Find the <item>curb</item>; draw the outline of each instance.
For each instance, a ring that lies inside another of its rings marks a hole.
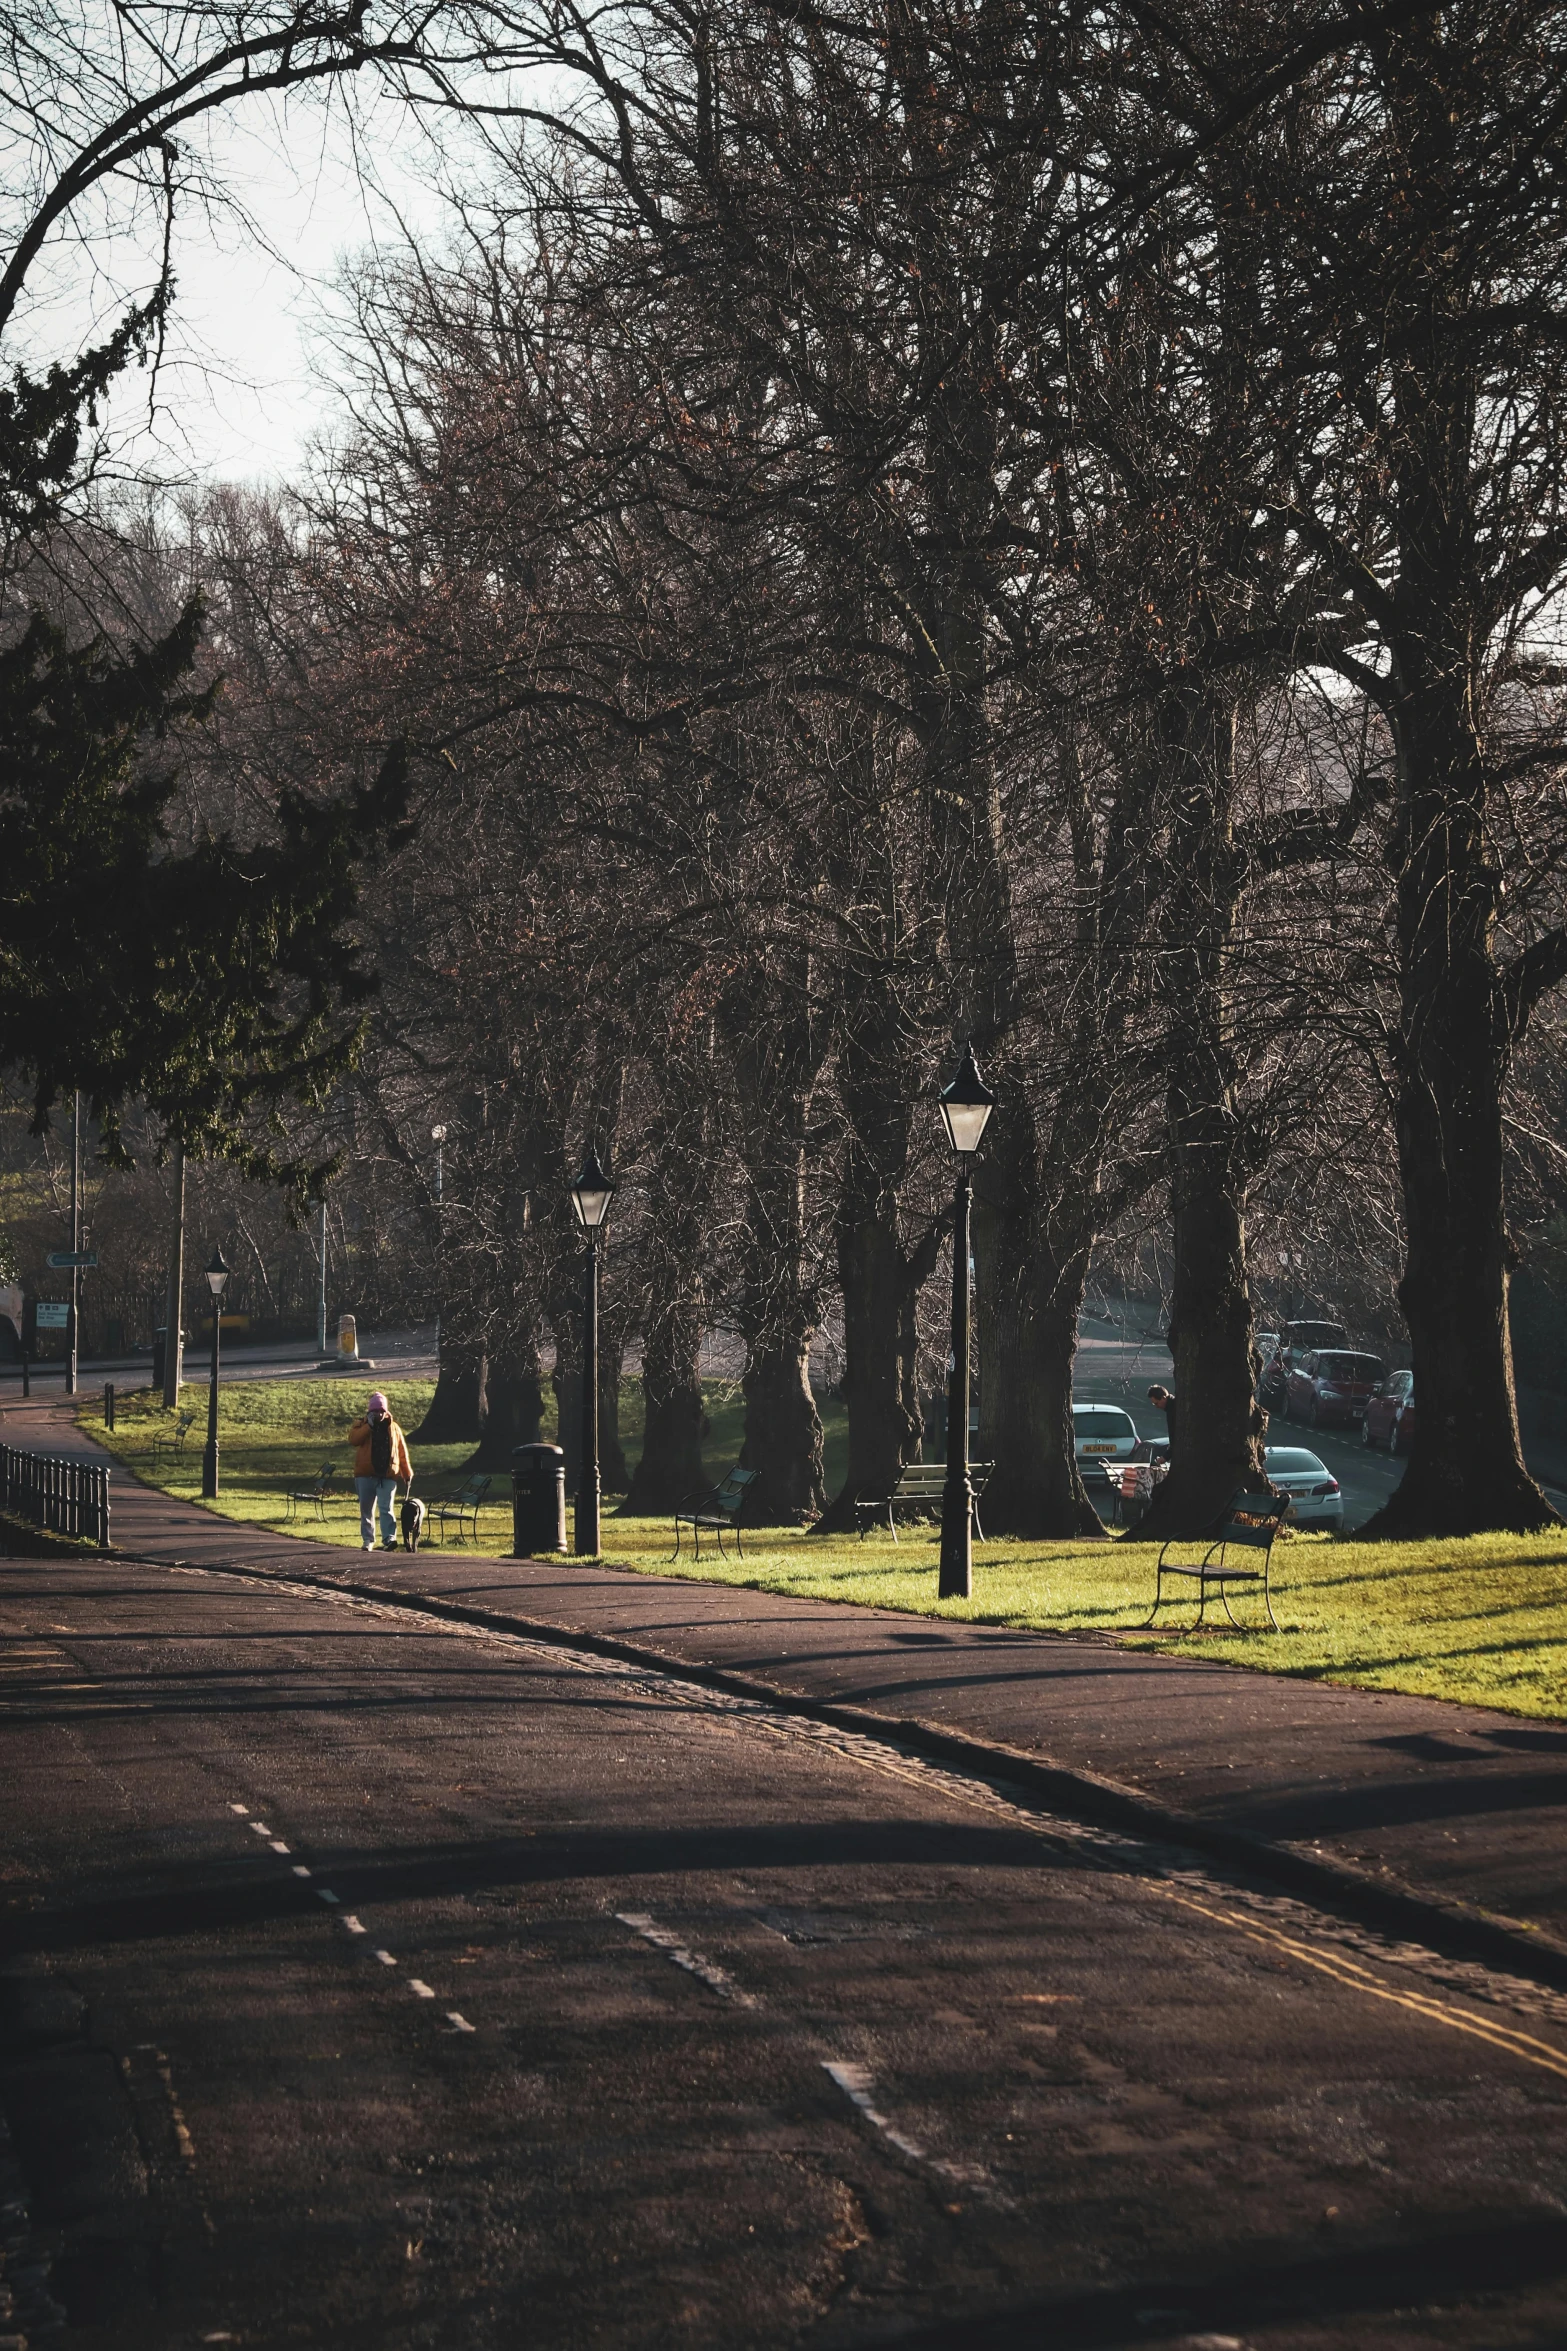
[[[695,1662],[624,1640],[350,1578],[330,1578],[292,1569],[122,1557],[118,1564],[201,1566],[201,1571],[275,1583],[285,1580],[497,1632],[518,1634],[564,1650],[576,1649],[690,1682],[924,1755],[985,1779],[1003,1778],[1072,1817],[1152,1841],[1189,1847],[1403,1940],[1416,1940],[1446,1957],[1480,1963],[1559,1991],[1567,1989],[1567,1945],[1548,1932],[1442,1897],[1387,1883],[1349,1862],[1316,1858],[1295,1847],[1169,1807],[1123,1782],[912,1718],[891,1717],[860,1706],[815,1699],[762,1679]]]

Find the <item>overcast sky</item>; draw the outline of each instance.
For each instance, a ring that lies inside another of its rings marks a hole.
[[[361,173],[343,117],[307,104],[287,111],[258,109],[225,122],[214,144],[213,167],[252,221],[188,201],[181,208],[175,251],[177,294],[157,396],[157,470],[188,470],[198,480],[266,481],[297,474],[309,440],[332,424],[329,335],[334,285],[344,264],[372,244],[400,238],[399,217],[422,242],[443,236],[442,208],[434,187],[435,159],[394,136],[395,118],[368,122],[361,146],[368,170]],[[145,379],[126,379],[124,397],[145,403]]]

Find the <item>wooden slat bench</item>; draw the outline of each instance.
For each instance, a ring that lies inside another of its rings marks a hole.
[[[1156,1570],[1156,1599],[1146,1626],[1151,1627],[1163,1602],[1163,1583],[1166,1576],[1199,1582],[1199,1611],[1192,1630],[1203,1624],[1209,1586],[1216,1588],[1230,1623],[1242,1630],[1229,1607],[1228,1589],[1232,1586],[1260,1584],[1270,1627],[1279,1630],[1271,1605],[1270,1566],[1272,1549],[1280,1527],[1292,1506],[1291,1497],[1278,1493],[1237,1490],[1223,1513],[1200,1562],[1192,1566],[1169,1562],[1167,1554],[1176,1538],[1170,1538],[1161,1548]],[[1262,1556],[1261,1565],[1232,1566],[1227,1556],[1232,1549]]]
[[[940,1513],[946,1477],[945,1463],[911,1463],[904,1468],[893,1490],[886,1497],[857,1500],[855,1506],[859,1535],[862,1540],[871,1525],[884,1522],[896,1543],[895,1513],[902,1509]],[[979,1516],[978,1502],[994,1466],[988,1462],[970,1463],[970,1481],[974,1497],[973,1520],[974,1539],[983,1542],[985,1538]]]
[[[670,1560],[679,1559],[682,1526],[691,1526],[694,1558],[700,1558],[700,1533],[705,1529],[716,1534],[720,1558],[725,1558],[723,1534],[733,1531],[738,1556],[744,1558],[738,1519],[748,1490],[761,1473],[735,1466],[715,1485],[687,1496],[674,1513],[675,1548]]]

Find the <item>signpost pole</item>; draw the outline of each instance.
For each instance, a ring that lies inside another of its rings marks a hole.
[[[185,1155],[183,1143],[176,1140],[173,1172],[174,1222],[166,1298],[164,1373],[162,1399],[165,1409],[175,1409],[179,1400],[182,1371],[181,1329],[183,1288],[183,1251],[185,1196]]]
[[[80,1267],[77,1260],[81,1247],[80,1216],[80,1094],[78,1088],[73,1096],[71,1215],[71,1249],[73,1256],[69,1320],[66,1392],[74,1396],[77,1390],[78,1340],[80,1285]]]

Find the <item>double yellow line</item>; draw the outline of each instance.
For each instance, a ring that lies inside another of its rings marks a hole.
[[[1252,1941],[1282,1950],[1298,1961],[1360,1993],[1395,2004],[1445,2028],[1468,2035],[1567,2080],[1567,2055],[1529,2034],[1484,2016],[1478,2016],[1425,1993],[1395,1989],[1383,1983],[1367,1968],[1339,1954],[1328,1955],[1280,1931],[1203,1902],[1189,1894],[1157,1881],[1147,1881],[1151,1891]]]

